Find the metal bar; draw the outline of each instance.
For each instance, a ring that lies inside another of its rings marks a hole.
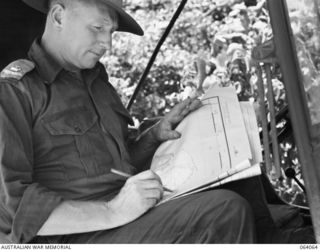
[[[269,174],[271,171],[272,165],[271,167],[270,148],[268,129],[267,111],[265,105],[265,90],[262,75],[262,71],[261,67],[258,62],[256,65],[257,70],[258,82],[259,107],[261,116],[262,129],[263,137],[264,157],[266,169],[265,172]]]
[[[297,177],[295,177],[293,178],[298,185],[303,191],[305,194],[306,192],[305,186],[301,183]]]
[[[269,8],[271,24],[273,31],[277,57],[281,66],[289,109],[290,118],[291,118],[295,141],[298,149],[299,159],[301,164],[303,177],[305,181],[305,185],[313,223],[316,238],[318,243],[320,243],[320,172],[319,168],[320,164],[320,148],[312,148],[312,142],[310,116],[307,105],[304,87],[301,79],[301,74],[293,41],[292,34],[286,3],[284,0],[268,0],[267,4]]]
[[[267,97],[269,105],[270,121],[270,131],[272,143],[272,147],[273,151],[272,150],[273,162],[276,176],[277,180],[281,175],[280,159],[279,152],[279,147],[277,137],[276,122],[276,118],[274,96],[272,80],[271,72],[271,68],[270,64],[264,64],[264,68],[266,73],[267,83],[268,92],[267,93]]]
[[[180,15],[184,8],[184,7],[188,0],[182,0],[178,8],[175,13],[166,29],[158,43],[151,57],[143,74],[127,106],[127,109],[130,110],[140,90],[143,86],[145,80],[160,50],[167,37],[168,36],[176,21]]]

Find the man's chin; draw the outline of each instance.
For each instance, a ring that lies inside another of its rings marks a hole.
[[[87,63],[82,65],[81,68],[81,69],[85,70],[83,69],[91,69],[95,67],[98,62],[99,61],[91,61],[93,62],[89,62]]]

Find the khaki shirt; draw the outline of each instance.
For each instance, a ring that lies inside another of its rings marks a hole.
[[[109,172],[111,168],[118,169],[130,174],[138,172],[131,163],[126,142],[128,134],[127,125],[133,121],[127,111],[123,106],[116,92],[109,82],[104,68],[99,62],[94,69],[82,71],[82,79],[77,78],[74,74],[63,69],[44,51],[36,40],[29,52],[29,60],[35,63],[35,69],[26,74],[21,80],[10,78],[0,79],[0,227],[0,233],[13,242],[29,242],[36,234],[56,206],[64,200],[107,200],[112,198],[124,184],[125,179]]]

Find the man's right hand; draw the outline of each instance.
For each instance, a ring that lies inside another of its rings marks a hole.
[[[150,170],[148,170],[131,177],[127,180],[125,184],[116,197],[108,203],[109,208],[117,215],[123,219],[125,219],[128,223],[136,219],[153,207],[160,201],[163,195],[163,188],[160,177],[157,174]]]

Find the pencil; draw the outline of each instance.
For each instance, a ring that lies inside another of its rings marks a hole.
[[[112,169],[110,170],[112,174],[113,173],[119,175],[123,177],[128,178],[132,177],[133,176],[129,174],[121,171],[120,170]],[[163,190],[168,192],[172,192],[170,193],[174,192],[170,189],[164,186],[163,185]]]

